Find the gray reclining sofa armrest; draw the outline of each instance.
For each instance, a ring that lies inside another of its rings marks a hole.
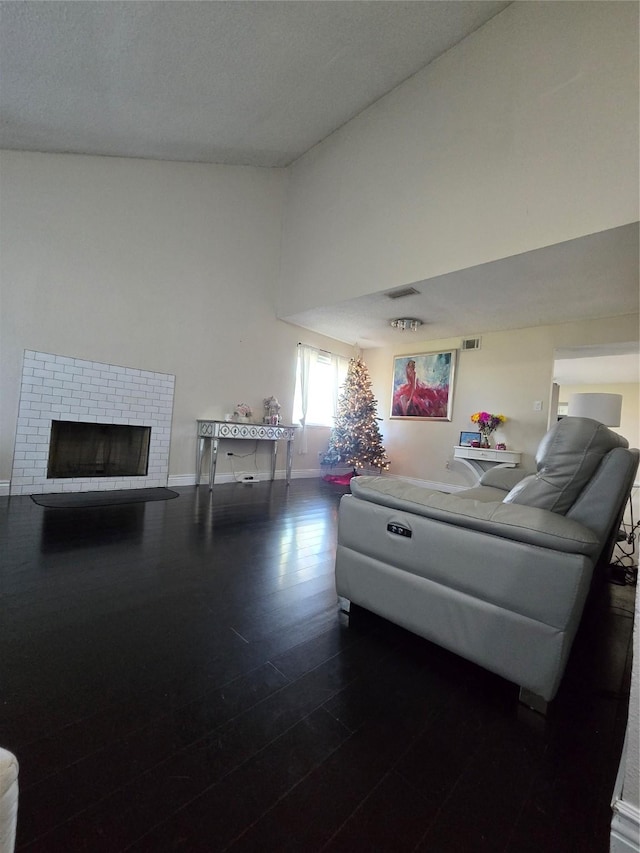
[[[486,471],[480,478],[480,485],[490,487],[503,489],[505,492],[509,492],[515,485],[527,476],[527,472],[520,468],[503,468],[495,467]]]
[[[495,535],[504,538],[554,550],[590,556],[597,554],[601,546],[598,537],[588,528],[576,521],[547,510],[515,504],[505,504],[501,502],[483,502],[414,485],[406,481],[385,477],[360,476],[351,480],[351,492],[355,498],[385,506],[395,510],[427,517],[442,522]]]

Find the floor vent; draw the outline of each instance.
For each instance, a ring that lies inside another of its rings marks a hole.
[[[481,348],[481,338],[470,338],[466,339],[462,339],[461,346],[462,351],[477,350]]]

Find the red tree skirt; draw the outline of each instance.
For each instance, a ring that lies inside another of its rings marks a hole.
[[[323,476],[323,480],[332,483],[342,485],[348,485],[353,477],[358,475],[353,471],[346,474],[340,475],[327,475]]]

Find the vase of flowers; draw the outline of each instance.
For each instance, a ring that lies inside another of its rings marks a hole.
[[[234,419],[241,421],[249,421],[252,415],[252,410],[249,404],[243,403],[237,403],[234,409]]]
[[[481,435],[481,447],[490,448],[489,439],[492,433],[500,426],[506,422],[506,417],[501,414],[492,414],[485,411],[480,411],[471,415],[471,421],[478,426],[479,431]]]

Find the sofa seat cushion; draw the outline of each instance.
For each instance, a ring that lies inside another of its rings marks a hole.
[[[424,488],[400,479],[378,476],[359,476],[351,480],[351,494],[359,499],[439,520],[456,526],[479,530],[509,539],[566,552],[588,555],[596,553],[600,546],[598,539],[594,533],[580,523],[551,512],[533,507],[497,502],[486,502]]]
[[[458,497],[466,499],[475,500],[483,502],[502,502],[507,493],[505,490],[481,485],[455,493]]]

